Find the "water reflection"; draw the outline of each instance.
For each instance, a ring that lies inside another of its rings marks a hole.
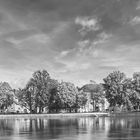
[[[124,139],[122,138],[129,139],[137,139],[139,140],[140,138],[140,118],[136,117],[125,117],[123,118],[117,118],[113,119],[115,118],[110,119],[110,128],[108,133],[108,137],[116,139],[114,138],[122,139],[120,138]]]
[[[108,140],[113,139],[117,140],[124,139],[140,139],[140,119],[138,118],[133,117],[127,118],[128,117],[122,118],[112,118],[106,117],[108,118],[102,117],[101,118],[95,117],[97,118],[91,117],[80,117],[78,118],[72,118],[50,119],[45,118],[41,119],[1,119],[0,122],[0,139],[3,140],[34,140],[46,140],[50,139],[73,140],[90,140],[94,139],[101,140]]]

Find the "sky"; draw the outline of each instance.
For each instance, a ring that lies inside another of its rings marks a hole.
[[[65,81],[73,82],[76,85],[80,86],[87,83],[91,80],[98,82],[96,83],[102,82],[102,79],[106,77],[109,73],[118,70],[123,72],[130,78],[134,72],[140,72],[140,0],[0,0],[0,81],[4,81],[9,82],[12,87],[15,88],[24,87],[25,85],[32,75],[34,71],[39,70],[46,69],[52,78]]]

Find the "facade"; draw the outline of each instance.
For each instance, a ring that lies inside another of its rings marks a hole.
[[[19,100],[15,98],[17,97],[14,97],[14,101],[12,105],[8,107],[5,111],[5,113],[29,113],[29,110],[21,105],[20,104],[18,101]]]
[[[28,109],[27,109],[24,107],[23,107],[20,105],[16,103],[13,103],[12,105],[8,107],[5,111],[5,113],[29,113]]]
[[[100,101],[99,103],[97,102],[93,104],[93,100],[92,99],[95,92],[95,96],[96,95],[101,93],[96,93],[96,88],[98,85],[94,83],[90,83],[90,84],[85,85],[79,90],[81,90],[87,94],[87,102],[85,106],[79,109],[79,112],[90,112],[97,111],[95,112],[99,111],[97,112],[103,112],[107,110],[109,106],[109,104],[104,96],[103,98],[102,96],[102,104]]]

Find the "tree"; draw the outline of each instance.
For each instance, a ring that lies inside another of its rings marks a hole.
[[[42,112],[45,106],[46,107],[49,103],[49,94],[50,78],[49,73],[45,70],[39,70],[35,72],[34,71],[32,78],[27,82],[29,83],[27,83],[25,88],[21,90],[19,90],[19,99],[22,103],[24,105],[28,108],[29,108],[30,112],[33,113],[33,112],[36,113],[42,113]],[[38,110],[39,108],[39,112]]]
[[[125,74],[119,71],[115,71],[111,73],[108,76],[102,80],[104,80],[104,88],[106,96],[107,99],[110,104],[110,106],[114,106],[113,107],[117,105],[118,103],[118,105],[122,105],[125,102],[124,97],[123,83],[126,78]]]
[[[48,107],[50,114],[52,112],[56,112],[57,113],[61,108],[62,107],[61,102],[60,96],[58,94],[58,88],[59,82],[56,80],[52,79],[50,80],[49,93],[49,102]]]
[[[58,91],[59,99],[61,99],[61,103],[65,109],[69,108],[69,112],[71,112],[71,109],[75,106],[76,102],[76,97],[78,93],[78,91],[76,87],[75,88],[74,84],[67,82],[61,82],[58,86]]]
[[[41,113],[42,112],[44,107],[48,104],[49,100],[48,102],[49,98],[49,86],[50,78],[49,74],[46,70],[42,70],[42,71],[39,70],[33,73],[33,81],[35,89],[36,94],[35,101],[35,110],[36,108],[35,112],[37,112],[37,108],[39,108],[39,113]]]
[[[140,106],[140,72],[135,72],[133,75],[133,79],[132,83],[134,91],[133,89],[133,96],[132,97],[134,98],[131,98],[133,105],[134,103],[135,105],[139,110]],[[132,100],[132,99],[133,99],[134,100]]]
[[[125,105],[126,109],[131,110],[132,110],[135,103],[133,101],[135,92],[134,88],[134,84],[133,83],[132,78],[127,78],[123,81],[122,85],[123,83],[122,97],[122,103],[124,107]]]
[[[85,92],[79,88],[78,89],[78,93],[76,97],[77,97],[76,104],[76,108],[84,107],[86,105],[88,98],[87,100],[87,96],[86,92]],[[77,110],[76,109],[76,111],[77,111]]]
[[[14,94],[11,87],[10,86],[7,82],[1,82],[0,85],[0,108],[3,109],[7,109],[7,107],[11,105],[13,102],[13,98]]]
[[[20,104],[28,109],[29,109],[30,113],[35,113],[35,108],[36,104],[35,100],[36,96],[35,87],[34,79],[31,78],[26,85],[25,88],[21,89],[18,90],[18,94],[16,95],[18,98],[18,100]]]

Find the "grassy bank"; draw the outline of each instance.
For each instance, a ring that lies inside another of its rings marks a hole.
[[[113,117],[140,117],[140,112],[138,111],[136,112],[125,112],[115,113],[111,113],[110,116]]]
[[[61,114],[63,113],[57,114],[2,114],[0,115],[0,119],[3,119],[10,118],[8,119],[13,118],[45,118],[43,117],[48,118],[54,118],[69,117],[97,117],[97,116],[101,117],[105,116],[109,116],[109,114],[107,113],[103,113],[95,112],[93,113],[65,113]]]

